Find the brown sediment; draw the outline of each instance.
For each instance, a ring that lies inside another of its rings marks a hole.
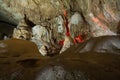
[[[74,46],[70,48],[66,51],[60,55],[58,55],[51,57],[47,56],[45,57],[41,56],[41,55],[38,50],[36,45],[34,43],[24,40],[20,40],[12,39],[14,40],[10,40],[0,41],[8,45],[7,46],[5,49],[8,49],[8,52],[2,53],[0,53],[0,56],[4,56],[2,57],[0,57],[0,77],[1,79],[10,80],[11,76],[12,77],[16,80],[36,80],[37,77],[41,76],[43,77],[38,80],[44,80],[47,78],[50,80],[56,80],[52,78],[58,78],[58,80],[61,80],[61,78],[58,74],[63,76],[62,80],[89,80],[119,80],[120,78],[120,56],[119,54],[105,53],[100,53],[89,51],[90,52],[81,53],[79,52],[81,48],[80,49],[81,45],[79,44]],[[100,38],[98,38],[98,39],[100,43]],[[14,74],[17,76],[12,76]],[[51,74],[55,74],[51,76],[50,76]],[[70,76],[71,77],[66,77],[66,76]],[[94,43],[94,39],[92,39],[93,41]],[[104,39],[106,40],[105,37]],[[114,42],[114,37],[113,40]],[[18,55],[20,56],[15,56]],[[45,74],[47,75],[42,75]],[[109,36],[108,38],[110,38]],[[103,39],[102,37],[101,39]]]
[[[117,34],[120,34],[120,22],[119,20],[117,27]]]

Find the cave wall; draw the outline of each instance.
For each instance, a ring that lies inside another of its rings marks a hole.
[[[66,10],[67,10],[68,16],[69,17],[75,12],[79,12],[83,15],[86,20],[89,20],[89,15],[91,12],[94,16],[99,17],[107,23],[111,23],[111,25],[110,26],[116,22],[118,22],[120,19],[120,14],[119,16],[120,10],[120,5],[119,7],[120,1],[118,0],[83,0],[85,1],[81,0],[23,0],[25,1],[17,0],[13,0],[15,1],[9,0],[1,0],[0,3],[0,12],[4,15],[6,15],[10,18],[8,19],[13,19],[14,23],[15,22],[19,22],[24,16],[24,14],[27,14],[27,17],[32,21],[37,24],[40,24],[41,21],[47,19],[52,19],[61,14],[63,14],[63,5]],[[15,18],[16,21],[14,21]]]
[[[46,40],[43,40],[49,43],[51,41],[47,39],[53,39],[58,41],[56,42],[58,42],[64,39],[65,34],[66,30],[64,26],[65,20],[63,17],[66,16],[67,19],[70,24],[69,23],[71,37],[74,38],[79,35],[83,35],[83,38],[86,40],[90,38],[91,37],[96,37],[104,35],[116,35],[116,32],[120,32],[117,29],[118,22],[120,21],[120,0],[0,0],[0,15],[2,15],[3,16],[5,21],[17,24],[19,25],[16,27],[21,27],[30,26],[28,22],[27,24],[24,20],[25,18],[31,22],[35,25],[39,25],[46,28],[45,29],[49,32],[44,34],[48,34]],[[29,34],[27,31],[25,34]],[[22,36],[21,35],[20,32],[18,35]],[[46,35],[43,36],[46,37]],[[55,43],[54,40],[53,43]]]
[[[7,17],[8,21],[15,23],[19,23],[20,20],[23,19],[25,14],[27,15],[27,18],[36,24],[43,24],[45,26],[49,26],[49,23],[51,24],[55,21],[53,21],[56,16],[63,15],[63,10],[66,9],[67,11],[67,16],[70,20],[70,18],[74,13],[75,12],[79,12],[82,17],[84,20],[84,21],[88,22],[90,26],[94,26],[94,24],[91,18],[90,14],[95,15],[93,16],[99,19],[97,20],[100,20],[102,24],[104,24],[109,27],[115,32],[116,30],[117,23],[119,22],[120,18],[120,5],[119,7],[120,1],[118,0],[84,0],[85,1],[81,0],[23,0],[25,1],[17,0],[12,1],[10,0],[1,0],[0,3],[0,12],[2,16]],[[49,22],[48,21],[49,19]]]

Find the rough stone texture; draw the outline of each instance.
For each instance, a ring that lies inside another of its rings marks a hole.
[[[120,47],[119,43],[120,39],[120,36],[104,36],[100,37],[92,38],[88,40],[83,43],[75,45],[73,48],[74,49],[79,49],[74,52],[75,53],[84,53],[91,52],[106,53],[119,54],[120,52]],[[68,52],[67,53],[71,52],[72,51],[71,48],[67,50]]]
[[[36,45],[34,43],[24,40],[10,40],[0,41],[0,80],[55,80],[61,80],[59,79],[66,80],[101,80],[120,80],[120,47],[119,45],[120,41],[118,37],[100,37],[102,38],[97,38],[89,40],[86,42],[82,44],[76,45],[70,48],[62,54],[54,57],[44,57],[40,55]],[[95,37],[92,33],[96,32],[98,37],[102,32],[102,36],[103,35],[105,31],[110,31],[114,32],[109,35],[113,35],[117,31],[119,34],[119,26],[118,22],[120,21],[120,0],[0,0],[0,16],[4,17],[0,20],[16,24],[20,27],[25,27],[23,26],[25,23],[25,26],[34,27],[29,24],[25,22],[21,23],[25,16],[26,14],[26,18],[34,24],[36,25],[40,25],[46,28],[50,34],[49,36],[50,38],[50,45],[52,45],[50,53],[54,52],[56,45],[60,40],[64,40],[65,36],[65,30],[66,32],[64,25],[65,20],[64,17],[63,12],[66,8],[67,13],[66,15],[70,23],[69,26],[71,33],[72,38],[80,34],[84,34],[85,35],[85,39],[89,39],[91,36]],[[63,30],[59,31],[58,32],[59,26],[63,26]],[[63,18],[57,21],[56,18],[58,19],[59,15]],[[73,17],[75,13],[79,14]],[[118,26],[118,30],[116,30],[117,24]],[[79,18],[75,18],[76,16],[80,17]],[[99,43],[97,42],[101,42],[101,44]],[[95,45],[93,44],[97,44],[97,46]],[[74,19],[76,20],[71,20]]]
[[[120,21],[120,0],[23,0],[1,0],[0,3],[0,14],[5,18],[2,20],[8,19],[6,21],[18,24],[18,25],[23,27],[22,23],[23,24],[27,23],[26,26],[30,26],[32,27],[34,26],[29,24],[33,23],[35,25],[39,25],[45,27],[46,29],[49,33],[49,40],[43,40],[45,41],[54,47],[56,47],[59,43],[61,40],[65,40],[65,35],[66,31],[65,24],[65,15],[67,19],[69,24],[68,25],[70,30],[70,34],[72,38],[74,38],[79,35],[82,35],[84,40],[88,40],[91,37],[95,37],[109,35],[117,35],[117,32],[119,32],[117,29],[118,22]],[[22,31],[26,33],[24,34],[23,35],[27,34],[29,35],[25,36],[24,35],[25,39],[30,39],[31,35],[30,31],[28,30],[26,31]],[[22,33],[19,33],[19,29],[18,32],[13,33],[18,35],[15,38],[20,38],[18,37],[17,37],[22,35]],[[24,21],[24,17],[32,23],[23,22],[23,23],[20,22]]]
[[[116,26],[118,22],[120,19],[120,12],[119,7],[120,1],[118,0],[110,0],[112,1],[106,0],[87,0],[54,0],[23,0],[25,1],[17,0],[13,1],[9,0],[1,0],[0,2],[1,6],[0,4],[1,13],[9,17],[9,19],[13,19],[12,21],[16,22],[17,24],[24,16],[24,14],[26,14],[28,18],[36,24],[42,24],[44,21],[44,25],[48,26],[48,21],[46,20],[50,20],[50,22],[52,25],[51,20],[57,16],[60,16],[58,15],[63,14],[63,8],[67,10],[67,17],[70,18],[74,13],[75,12],[79,12],[82,17],[84,20],[85,21],[81,23],[87,22],[92,26],[91,24],[93,24],[89,15],[91,13],[97,18],[99,19],[101,23],[105,25],[114,31],[116,30]]]

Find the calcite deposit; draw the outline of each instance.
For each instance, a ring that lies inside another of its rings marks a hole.
[[[60,42],[65,40],[66,34],[67,31],[65,27],[67,22],[70,33],[70,37],[75,41],[75,38],[79,36],[85,41],[92,37],[96,37],[110,35],[115,35],[119,34],[119,30],[117,27],[118,23],[120,20],[120,9],[119,4],[120,6],[120,1],[118,0],[13,0],[15,1],[9,0],[1,0],[0,3],[0,15],[4,16],[3,17],[1,20],[16,24],[18,24],[17,25],[13,32],[13,38],[28,40],[29,40],[33,39],[31,38],[36,36],[34,34],[32,31],[32,27],[37,26],[37,25],[42,26],[40,32],[36,33],[39,35],[41,35],[42,31],[41,32],[42,28],[44,28],[42,37],[40,37],[41,39],[39,43],[42,44],[41,42],[42,40],[45,44],[49,44],[49,48],[61,48],[62,45],[59,44]],[[38,46],[38,41],[36,42]],[[28,21],[28,22],[26,21],[27,19]],[[45,33],[44,31],[45,29]]]

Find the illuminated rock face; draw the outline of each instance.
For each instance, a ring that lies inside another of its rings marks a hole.
[[[13,38],[26,40],[30,40],[32,36],[32,34],[30,26],[27,25],[24,19],[22,20],[21,21],[16,28],[14,28],[13,34]]]
[[[65,8],[67,11],[67,18],[68,16],[69,20],[74,13],[75,12],[77,12],[81,15],[78,15],[78,17],[81,16],[81,18],[85,18],[84,19],[82,23],[87,22],[92,26],[96,26],[91,24],[94,24],[89,21],[92,21],[89,15],[91,12],[99,21],[100,19],[100,22],[108,27],[114,31],[115,31],[116,26],[118,22],[120,19],[120,12],[119,7],[120,1],[118,0],[111,1],[107,0],[103,1],[104,0],[98,0],[92,1],[84,0],[66,0],[62,1],[58,0],[25,0],[23,1],[19,0],[13,1],[5,0],[1,0],[0,3],[0,11],[3,15],[4,16],[8,16],[10,20],[14,22],[15,23],[19,23],[19,22],[24,16],[25,13],[29,19],[36,24],[42,24],[42,22],[44,22],[48,23],[47,19],[48,20],[53,20],[56,16],[61,16],[59,15],[63,14],[63,10]],[[79,20],[76,23],[75,20],[71,20],[71,23],[73,23],[77,24]],[[99,23],[94,22],[97,24]],[[49,22],[52,23],[51,21]],[[62,7],[64,6],[64,8]],[[46,25],[48,25],[47,23]],[[81,26],[80,24],[79,26]]]
[[[18,24],[14,30],[13,37],[18,39],[16,40],[6,40],[0,41],[0,80],[120,80],[120,47],[119,42],[120,44],[120,38],[115,36],[111,37],[109,36],[105,37],[103,35],[116,35],[116,31],[120,35],[120,28],[118,23],[120,20],[120,0],[0,0],[0,18],[5,17],[1,20],[8,22]],[[66,21],[63,14],[66,9],[66,17],[68,21],[70,32],[71,39],[73,39],[77,36],[81,35],[86,42],[81,44],[71,46],[70,39],[66,38],[66,30],[65,25]],[[62,54],[52,57],[44,56],[48,53],[52,54],[53,53],[59,53],[63,52]],[[31,25],[31,23],[24,22],[24,16],[29,20],[36,25]],[[65,42],[62,46],[58,43],[65,40]],[[35,42],[37,46],[33,43],[25,40],[29,40]],[[0,24],[0,32],[3,31]],[[34,28],[39,24],[39,28]],[[97,37],[93,39],[89,39],[92,37]],[[99,36],[103,36],[103,37],[98,38]],[[7,34],[13,34],[11,32]],[[23,40],[17,40],[19,39],[25,39]],[[41,57],[40,53],[43,55]],[[6,30],[3,32],[7,32]],[[1,40],[2,39],[0,35]]]
[[[109,53],[118,54],[120,53],[120,45],[118,45],[118,44],[120,40],[120,36],[101,36],[103,37],[98,37],[88,40],[88,42],[82,44],[78,44],[82,46],[81,50],[79,51],[80,53],[91,52],[105,53]]]
[[[39,51],[43,56],[47,55],[47,52],[46,47],[48,50],[50,45],[48,44],[49,40],[49,37],[48,32],[45,27],[38,25],[37,25],[33,27],[32,30],[32,36],[31,41],[35,42],[38,47]]]
[[[30,30],[24,27],[18,27],[20,28],[15,28],[13,32],[13,38],[26,40],[30,40],[31,37]]]
[[[66,14],[65,14],[68,20],[68,25],[70,32],[71,38],[73,38],[73,39],[77,36],[82,35],[82,36],[84,40],[88,40],[91,37],[95,37],[109,35],[117,35],[116,32],[119,32],[119,28],[117,31],[117,27],[119,20],[120,22],[120,9],[119,4],[120,6],[120,1],[118,0],[111,1],[107,0],[83,0],[39,0],[23,0],[25,1],[17,0],[13,1],[5,0],[1,0],[0,3],[0,17],[1,15],[5,18],[1,20],[4,20],[13,23],[14,23],[18,24],[18,26],[14,31],[13,37],[15,38],[27,40],[31,40],[32,34],[33,34],[32,31],[33,24],[30,28],[31,23],[23,22],[21,21],[24,21],[24,17],[29,20],[36,25],[39,25],[43,27],[47,30],[47,34],[45,34],[46,39],[41,38],[43,42],[45,42],[46,46],[48,44],[52,46],[52,48],[60,47],[61,50],[61,46],[59,46],[59,42],[63,40],[65,40],[65,35],[66,31],[65,24],[64,11],[66,11]],[[35,42],[39,45],[37,42],[40,42],[38,41]],[[19,30],[22,29],[21,31]]]
[[[69,47],[70,49],[70,45],[71,46],[74,44],[72,38],[69,36],[65,36],[65,40],[62,48],[60,51],[60,54],[67,50]]]

